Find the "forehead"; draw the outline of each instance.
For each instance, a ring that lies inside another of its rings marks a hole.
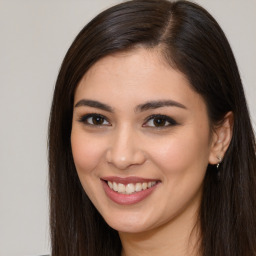
[[[171,67],[163,58],[158,50],[149,50],[142,48],[134,50],[118,53],[104,57],[95,63],[86,73],[78,85],[75,95],[75,101],[79,100],[83,98],[88,98],[102,101],[110,104],[120,103],[121,99],[123,106],[125,103],[132,104],[138,104],[144,101],[153,100],[171,99],[182,103],[191,104],[204,105],[202,97],[193,90],[185,75],[179,71]]]
[[[104,57],[96,62],[86,73],[83,78],[79,85],[86,83],[87,80],[101,79],[102,77],[107,78],[112,80],[117,79],[123,79],[122,84],[129,84],[133,83],[138,79],[143,79],[145,80],[153,75],[156,76],[156,73],[159,73],[159,69],[163,70],[171,70],[171,68],[163,59],[159,51],[151,49],[147,50],[148,49],[142,48],[137,48],[127,51],[118,52]]]

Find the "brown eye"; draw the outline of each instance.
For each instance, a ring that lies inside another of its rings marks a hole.
[[[104,122],[104,118],[100,116],[96,116],[91,118],[92,119],[92,123],[95,125],[102,125]]]
[[[178,124],[175,120],[168,116],[164,115],[157,114],[159,115],[153,115],[149,117],[143,125],[145,127],[160,128],[164,128],[174,126]]]
[[[167,119],[160,118],[157,118],[153,119],[153,122],[154,126],[159,127],[165,126],[167,121],[165,120]]]
[[[99,114],[88,114],[84,116],[82,116],[79,120],[79,121],[87,125],[96,126],[111,126],[111,125],[107,119],[103,116]]]

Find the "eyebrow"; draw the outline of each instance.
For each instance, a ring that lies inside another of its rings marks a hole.
[[[113,109],[113,108],[106,104],[96,101],[92,100],[83,99],[79,101],[75,104],[75,107],[87,106],[100,109],[108,112],[114,112]]]
[[[184,109],[187,109],[184,105],[178,102],[171,100],[161,100],[159,101],[153,101],[147,102],[143,104],[137,106],[135,110],[136,112],[139,111],[141,112],[144,111],[151,109],[155,109],[163,107],[167,107],[169,106],[176,107]]]
[[[136,106],[135,111],[136,112],[141,112],[146,111],[150,109],[155,109],[163,107],[167,107],[169,106],[176,107],[184,109],[187,109],[184,105],[178,102],[171,100],[161,100],[159,101],[150,101],[140,105]],[[87,106],[100,109],[105,111],[113,113],[114,111],[112,107],[106,104],[94,100],[82,99],[75,104],[75,107]]]

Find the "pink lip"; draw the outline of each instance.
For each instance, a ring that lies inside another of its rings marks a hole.
[[[144,179],[136,177],[129,177],[125,178],[115,177],[109,177],[105,178],[101,178],[104,190],[107,196],[113,201],[118,204],[123,205],[128,205],[135,204],[143,200],[149,196],[158,186],[161,183],[159,182],[155,185],[152,187],[142,191],[133,193],[134,194],[124,194],[118,193],[109,188],[107,184],[106,180],[108,181],[120,183],[124,184],[133,183],[141,183],[145,182],[156,181],[157,180],[149,179]]]

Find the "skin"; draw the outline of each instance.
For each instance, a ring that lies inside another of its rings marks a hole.
[[[194,91],[185,76],[165,63],[158,51],[140,48],[135,50],[105,57],[92,66],[80,82],[75,92],[73,120],[71,136],[72,151],[79,178],[85,191],[95,206],[108,224],[119,232],[123,247],[122,255],[173,255],[177,256],[196,255],[196,244],[201,235],[196,225],[198,218],[197,214],[202,194],[202,185],[208,163],[215,164],[219,163],[218,156],[223,157],[231,137],[231,128],[232,114],[228,115],[221,126],[212,133],[205,103],[202,97]],[[159,180],[160,182],[151,194],[143,200],[135,204],[127,205],[120,205],[112,201],[106,194],[103,188],[101,178],[107,176],[125,177],[134,176]],[[145,102],[172,100],[184,106],[163,106],[155,109],[139,110],[137,106]],[[83,99],[96,101],[108,105],[112,112],[100,109],[96,106],[76,105]],[[152,115],[157,114],[168,116],[175,120],[176,124],[161,119],[161,126],[155,126],[156,119],[147,119]],[[86,119],[85,114],[97,113],[104,117],[99,124],[94,124],[95,119],[90,117]]]

